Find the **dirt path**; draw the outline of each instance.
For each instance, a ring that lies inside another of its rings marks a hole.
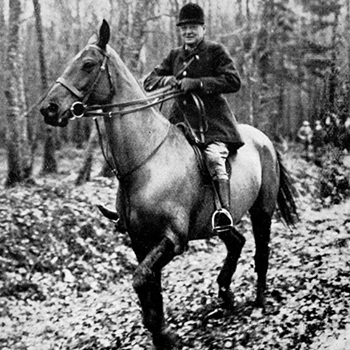
[[[246,232],[247,241],[234,281],[238,308],[233,315],[218,308],[216,280],[225,253],[224,246],[216,239],[191,244],[189,251],[174,260],[164,270],[164,297],[168,322],[184,341],[184,349],[255,349],[272,349],[349,350],[349,341],[345,335],[349,333],[350,318],[349,313],[350,289],[349,281],[350,227],[350,202],[320,211],[303,210],[302,221],[292,233],[280,223],[274,222],[272,233],[270,268],[268,276],[267,310],[264,315],[251,308],[255,295],[255,278],[253,262],[253,244],[251,234]],[[1,327],[0,344],[1,349],[17,350],[21,349],[36,350],[67,349],[116,349],[131,350],[144,349],[150,346],[150,342],[141,322],[141,315],[137,300],[131,286],[131,279],[129,275],[106,286],[104,291],[98,288],[83,293],[77,292],[68,276],[61,282],[51,275],[41,276],[40,285],[52,292],[45,301],[25,299],[1,298],[0,323]],[[244,231],[249,228],[249,224],[244,220],[240,227]]]
[[[328,209],[316,210],[301,203],[302,220],[292,233],[279,222],[274,222],[272,228],[270,268],[268,275],[267,310],[263,315],[251,306],[255,296],[255,277],[253,261],[254,247],[249,223],[245,218],[240,225],[240,231],[245,234],[247,240],[233,283],[238,307],[233,314],[221,310],[218,305],[216,279],[225,255],[224,245],[216,238],[206,241],[191,243],[189,251],[175,259],[164,270],[163,279],[165,310],[169,324],[184,341],[183,349],[218,350],[227,349],[244,350],[349,350],[347,335],[350,327],[350,201]],[[51,350],[55,349],[116,350],[137,350],[150,348],[150,341],[141,321],[141,314],[136,296],[131,286],[131,272],[122,271],[117,259],[105,254],[99,254],[97,263],[93,268],[82,260],[74,263],[94,272],[87,276],[90,290],[77,289],[77,276],[70,275],[69,264],[61,271],[33,274],[30,281],[41,289],[26,297],[20,293],[15,296],[2,293],[0,297],[0,348],[4,350]],[[13,193],[9,203],[2,197],[2,207],[14,212],[4,212],[3,228],[13,228],[8,216],[24,218],[23,209],[17,207],[26,201],[33,205],[37,216],[54,212],[60,215],[59,231],[81,229],[86,220],[91,217],[91,205],[98,203],[114,203],[115,187],[100,179],[78,188],[73,186],[52,188],[51,183],[47,190],[39,189],[40,193],[24,192]],[[131,248],[122,245],[113,247],[115,255],[125,258],[130,269],[136,263]],[[106,221],[95,230],[97,240],[101,230],[110,230],[110,224]],[[6,274],[6,280],[19,278],[21,271]],[[93,220],[102,221],[97,213],[93,213]],[[37,221],[55,219],[50,215]],[[111,270],[119,271],[114,279]],[[44,197],[52,201],[41,203]],[[84,218],[83,222],[75,219],[80,216]],[[55,229],[54,225],[50,220],[50,227]],[[85,206],[87,200],[93,202]]]

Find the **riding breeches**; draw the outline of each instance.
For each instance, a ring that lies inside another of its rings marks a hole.
[[[226,167],[226,161],[229,155],[229,151],[227,145],[222,142],[217,141],[212,143],[208,144],[204,151],[206,163],[210,174],[213,179],[218,180],[228,180],[229,178]]]

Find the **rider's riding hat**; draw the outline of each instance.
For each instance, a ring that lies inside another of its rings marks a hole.
[[[203,24],[205,23],[204,18],[204,14],[203,10],[199,5],[192,3],[188,3],[181,8],[179,15],[179,20],[176,26],[180,26],[186,24]]]

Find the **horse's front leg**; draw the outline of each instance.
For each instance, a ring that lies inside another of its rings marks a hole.
[[[167,263],[171,261],[175,254],[174,249],[175,245],[169,238],[164,237],[158,245],[156,246],[142,259],[142,255],[136,254],[141,262],[134,274],[133,286],[139,298],[143,313],[143,319],[145,327],[151,332],[155,349],[160,350],[177,349],[177,340],[166,327],[164,318],[163,301],[161,291],[161,270]]]

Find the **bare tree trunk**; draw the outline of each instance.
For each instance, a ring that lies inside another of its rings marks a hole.
[[[43,92],[47,91],[48,87],[48,83],[46,63],[44,52],[44,40],[42,23],[41,16],[41,10],[39,0],[33,0],[36,28],[38,44],[39,63],[40,69],[40,75],[42,88]],[[46,174],[49,173],[57,173],[57,163],[55,157],[55,151],[54,132],[52,126],[46,126],[47,130],[46,135],[44,146],[44,153],[43,158],[42,173]]]
[[[6,29],[4,11],[4,3],[0,1],[0,46],[2,49],[0,52],[0,65],[1,67],[5,67],[6,52]],[[4,70],[0,70],[0,81],[4,81],[5,74]],[[0,103],[2,103],[2,97],[3,86],[1,86],[0,89]]]
[[[9,187],[21,182],[29,180],[31,176],[33,163],[31,151],[31,147],[29,146],[27,125],[28,119],[24,117],[22,112],[25,108],[25,100],[23,76],[23,58],[20,52],[20,38],[19,34],[21,10],[21,0],[10,0],[9,5],[9,28],[8,39],[7,62],[7,68],[9,73],[7,79],[7,89],[5,93],[8,102],[7,115],[7,141],[8,171],[5,186]]]
[[[120,15],[120,19],[118,25],[117,32],[119,33],[117,41],[118,52],[121,58],[125,63],[126,59],[126,53],[127,39],[125,39],[129,37],[128,25],[129,11],[129,5],[126,0],[120,0],[118,4],[118,8]]]
[[[337,38],[338,34],[337,31],[337,27],[339,24],[339,17],[336,13],[335,15],[334,24],[333,23],[332,32],[332,46],[333,48],[331,54],[331,61],[332,59],[331,67],[331,71],[329,79],[329,100],[330,112],[335,112],[336,108],[336,100],[337,78],[337,74],[338,76],[337,69],[337,53],[336,49],[337,45]]]
[[[274,127],[274,136],[276,137],[282,134],[282,132],[281,132],[285,126],[285,124],[287,120],[286,116],[284,115],[285,97],[285,89],[284,82],[279,83],[278,96],[277,113],[275,114]],[[282,65],[283,63],[283,58],[281,63]]]
[[[254,126],[255,120],[254,100],[255,100],[254,92],[254,88],[252,80],[252,78],[254,70],[253,65],[254,61],[253,57],[252,57],[247,60],[247,64],[248,66],[246,79],[247,85],[247,93],[248,107],[249,111],[248,114],[248,118],[250,125]],[[250,36],[251,29],[252,31],[252,26],[249,5],[249,0],[247,0],[246,3],[246,8],[247,26],[247,30]],[[255,44],[253,44],[251,49],[255,49]],[[243,14],[241,14],[242,19],[243,18]],[[241,5],[240,8],[241,10]]]
[[[0,86],[0,123],[3,127],[0,130],[0,139],[5,139],[5,130],[4,126],[6,121],[6,110],[7,104],[4,92],[6,88],[4,85],[5,81],[5,73],[6,71],[5,66],[7,50],[7,39],[6,35],[7,31],[7,27],[5,23],[4,6],[4,2],[0,0],[0,48],[1,46],[0,55],[0,66],[5,68],[0,70],[0,81],[3,82]],[[4,145],[0,146],[4,148]]]
[[[48,84],[47,73],[46,62],[44,54],[44,41],[42,24],[41,15],[41,10],[39,0],[33,0],[34,11],[35,17],[36,30],[38,43],[39,63],[40,68],[40,72],[41,84],[44,91],[48,90]]]
[[[347,50],[348,68],[348,81],[350,81],[350,3],[348,0],[347,5],[347,17],[346,15],[347,21],[346,19],[347,27],[347,31],[346,29],[347,35]],[[350,86],[348,89],[347,104],[348,111],[350,114]]]
[[[131,37],[132,39],[130,47],[131,48],[130,57],[130,68],[134,75],[140,77],[140,53],[145,41],[145,30],[149,19],[149,15],[152,14],[155,6],[155,1],[151,0],[147,1],[137,0],[136,2],[131,31]]]
[[[77,178],[75,183],[77,186],[82,184],[90,180],[91,173],[93,160],[93,152],[97,144],[97,136],[98,138],[97,130],[96,128],[92,128],[88,143],[88,145],[85,151],[84,159],[83,164],[80,170]]]

